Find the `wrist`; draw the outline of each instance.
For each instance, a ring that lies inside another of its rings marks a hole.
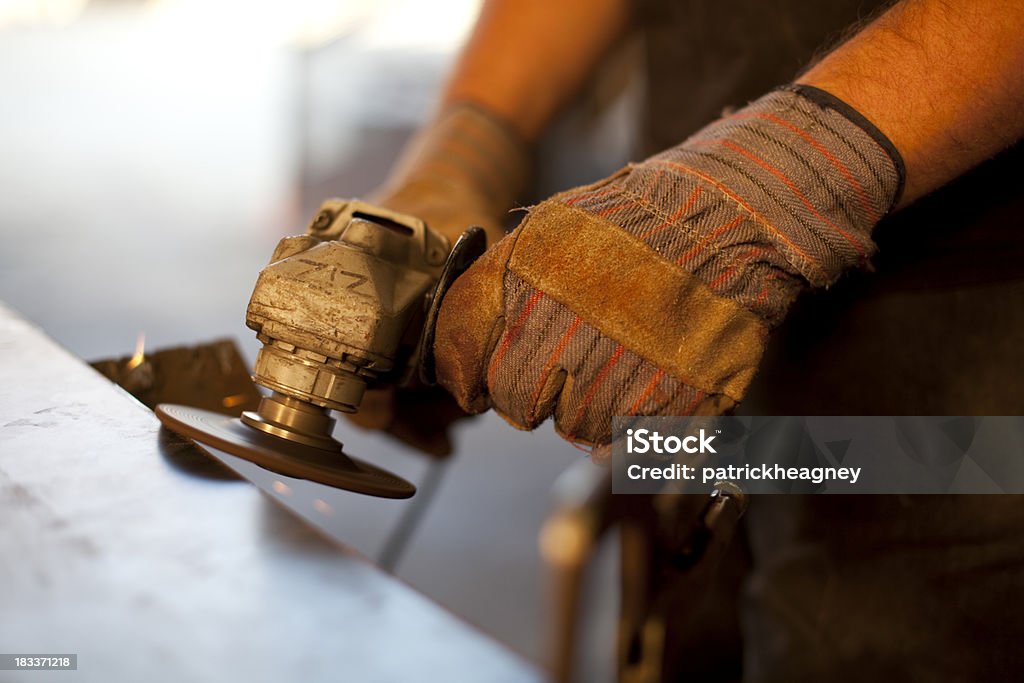
[[[464,102],[450,104],[415,136],[403,153],[379,195],[405,205],[402,209],[420,214],[425,210],[443,214],[444,221],[463,214],[484,222],[490,238],[495,236],[495,225],[504,224],[503,218],[514,205],[527,182],[530,165],[530,148],[508,125],[482,107]],[[469,225],[447,226],[435,219],[436,227],[444,232],[465,229]],[[429,223],[432,216],[421,215]]]
[[[802,82],[782,86],[779,90],[792,92],[802,96],[823,108],[834,110],[856,125],[874,140],[888,155],[894,166],[898,176],[896,189],[889,210],[899,205],[906,185],[906,167],[903,157],[893,142],[869,119],[853,106],[822,87]]]
[[[802,287],[829,287],[844,271],[867,262],[876,248],[870,237],[875,224],[892,207],[900,184],[901,170],[883,144],[844,114],[788,89],[768,94],[735,113],[710,124],[683,143],[595,185],[563,193],[558,199],[571,207],[625,231],[642,242],[660,258],[691,273],[718,296],[734,301],[763,320],[770,329],[780,323]]]
[[[680,165],[693,175],[713,179],[727,199],[735,203],[747,216],[764,241],[775,246],[795,272],[812,287],[828,287],[847,269],[866,264],[876,249],[871,237],[875,225],[896,203],[905,177],[901,157],[889,140],[855,110],[824,91],[806,86],[787,86],[766,95],[741,110],[704,128],[677,148],[655,157],[665,163]]]
[[[372,203],[422,219],[431,228],[445,236],[451,244],[455,243],[465,230],[473,225],[485,229],[488,247],[505,236],[509,213],[500,211],[485,197],[479,194],[473,187],[441,178],[422,176],[409,180],[398,186],[386,186],[373,193],[369,198]]]

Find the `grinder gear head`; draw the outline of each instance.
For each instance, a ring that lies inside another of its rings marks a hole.
[[[335,421],[329,417],[329,411],[356,412],[368,385],[406,384],[418,368],[426,381],[432,382],[432,339],[438,304],[450,285],[485,249],[485,236],[480,228],[470,228],[452,248],[445,237],[427,227],[423,220],[356,200],[329,200],[323,204],[304,235],[283,238],[258,278],[247,309],[246,322],[263,344],[256,360],[252,380],[270,390],[256,411],[247,411],[239,418],[224,418],[180,406],[158,406],[158,416],[174,430],[285,475],[295,476],[375,495],[408,498],[415,490],[410,483],[346,456],[332,434]]]

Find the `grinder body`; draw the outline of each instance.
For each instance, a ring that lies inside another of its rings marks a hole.
[[[417,347],[424,320],[427,298],[431,295],[450,250],[447,239],[427,227],[421,219],[378,208],[364,202],[335,200],[324,203],[305,235],[285,238],[278,244],[269,264],[259,275],[247,309],[246,325],[255,330],[263,346],[256,359],[253,381],[276,392],[264,400],[257,415],[243,414],[244,423],[286,438],[309,439],[308,427],[322,434],[331,424],[305,418],[317,408],[356,412],[368,383],[403,383],[417,363]]]
[[[260,272],[247,309],[246,322],[263,344],[254,365],[253,380],[272,392],[262,399],[258,409],[229,422],[179,406],[158,406],[158,415],[172,429],[278,472],[377,495],[390,495],[357,483],[353,468],[372,467],[348,458],[332,435],[334,424],[329,411],[356,412],[367,387],[406,384],[418,368],[432,368],[433,325],[440,301],[449,285],[486,248],[483,230],[471,227],[452,249],[450,242],[419,219],[356,200],[330,200],[324,203],[305,234],[281,239],[267,266]]]

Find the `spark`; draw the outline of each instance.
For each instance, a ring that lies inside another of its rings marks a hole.
[[[145,332],[140,332],[137,338],[134,354],[128,362],[125,368],[130,371],[142,364],[145,358]]]
[[[222,399],[222,405],[226,408],[232,408],[244,403],[247,399],[246,394],[236,394],[234,395],[227,396]]]

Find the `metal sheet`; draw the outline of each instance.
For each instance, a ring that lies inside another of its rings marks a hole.
[[[5,672],[4,680],[187,681],[369,680],[538,681],[539,674],[517,657],[353,553],[336,547],[243,482],[226,478],[223,471],[175,436],[160,432],[156,418],[147,409],[0,305],[0,520],[0,642],[8,652],[77,652],[79,672]]]

